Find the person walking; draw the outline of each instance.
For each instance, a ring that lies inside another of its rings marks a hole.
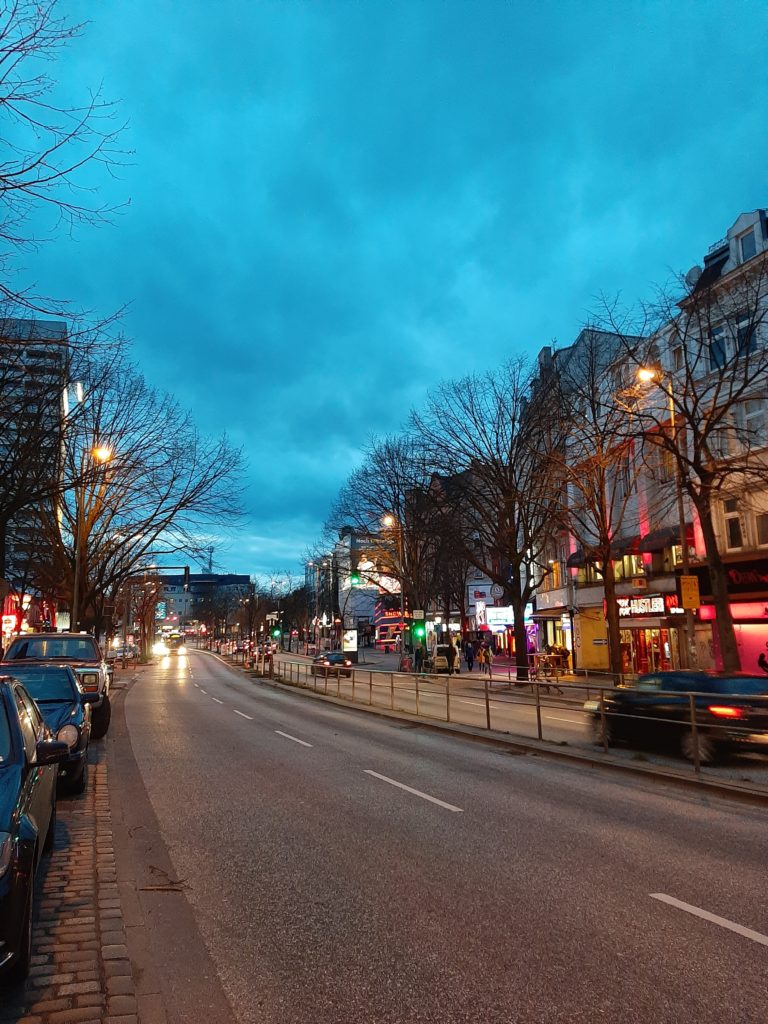
[[[423,669],[424,653],[424,649],[421,644],[417,644],[414,653],[414,668],[417,673],[421,673]]]
[[[480,669],[481,674],[486,672],[485,647],[481,644],[477,652],[477,659]]]
[[[449,637],[446,655],[448,663],[448,669],[449,675],[454,674],[454,666],[455,666],[457,651]]]
[[[473,669],[474,661],[474,648],[471,641],[467,641],[465,648],[465,661],[467,666],[467,670],[471,673]]]
[[[492,668],[493,664],[494,656],[493,648],[489,645],[486,650],[485,655],[488,673],[492,679]]]

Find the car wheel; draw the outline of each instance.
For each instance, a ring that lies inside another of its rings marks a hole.
[[[4,984],[11,986],[20,985],[25,979],[29,970],[32,953],[33,909],[34,891],[34,875],[30,874],[28,881],[28,890],[25,911],[19,938],[19,946],[4,970],[2,978]]]
[[[91,724],[93,739],[99,739],[105,736],[108,730],[111,718],[111,705],[109,696],[105,694],[101,706],[93,710]]]
[[[702,765],[711,765],[717,760],[718,748],[716,743],[706,731],[698,731],[698,740],[699,760]],[[695,754],[695,744],[692,730],[684,730],[681,735],[680,744],[681,753],[686,760],[693,762]]]
[[[51,853],[54,847],[55,839],[55,832],[57,816],[57,804],[54,802],[52,809],[48,830],[43,848],[43,852],[47,854]]]
[[[77,794],[82,794],[87,786],[88,774],[87,751],[86,753],[86,759],[83,764],[82,770],[79,775],[70,785],[70,792]]]

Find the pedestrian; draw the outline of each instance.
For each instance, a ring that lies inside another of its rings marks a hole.
[[[481,674],[486,672],[486,668],[485,649],[484,645],[481,644],[478,649],[477,654],[477,659],[480,669]]]
[[[474,661],[474,648],[471,641],[467,641],[465,648],[465,659],[468,671],[471,673],[473,669]]]
[[[422,645],[418,644],[415,649],[414,654],[414,665],[416,673],[421,673],[423,668],[424,653],[424,649]]]
[[[494,654],[492,647],[488,646],[485,657],[489,676],[492,678],[492,668],[493,664]]]
[[[456,660],[456,649],[449,638],[446,655],[448,663],[448,671],[451,676],[454,672],[454,667]]]

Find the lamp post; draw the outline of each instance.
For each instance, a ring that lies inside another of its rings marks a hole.
[[[81,490],[77,490],[75,496],[75,559],[73,589],[73,594],[70,629],[77,633],[79,624],[79,605],[80,567],[82,552],[85,512],[85,497]],[[113,452],[109,447],[101,445],[92,447],[90,454],[96,463],[104,466],[112,460]]]
[[[676,497],[682,569],[685,576],[690,575],[690,561],[686,527],[682,473],[679,459],[674,456],[674,467]],[[640,367],[637,372],[638,379],[643,383],[649,384],[654,383],[662,390],[667,400],[674,451],[678,452],[679,435],[673,394],[671,388],[660,371],[651,367]],[[684,611],[685,627],[684,625],[685,641],[681,655],[681,668],[689,668],[695,659],[693,611],[687,607]]]
[[[395,530],[397,539],[398,572],[400,589],[400,620],[401,630],[400,634],[401,640],[401,658],[405,653],[405,627],[404,594],[403,536],[402,523],[393,514],[389,513],[382,517],[381,521],[384,526]]]

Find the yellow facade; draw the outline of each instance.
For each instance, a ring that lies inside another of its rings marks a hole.
[[[577,653],[577,664],[580,669],[591,669],[595,671],[607,671],[609,666],[609,658],[607,640],[607,626],[602,607],[580,609],[574,619],[574,636]]]

